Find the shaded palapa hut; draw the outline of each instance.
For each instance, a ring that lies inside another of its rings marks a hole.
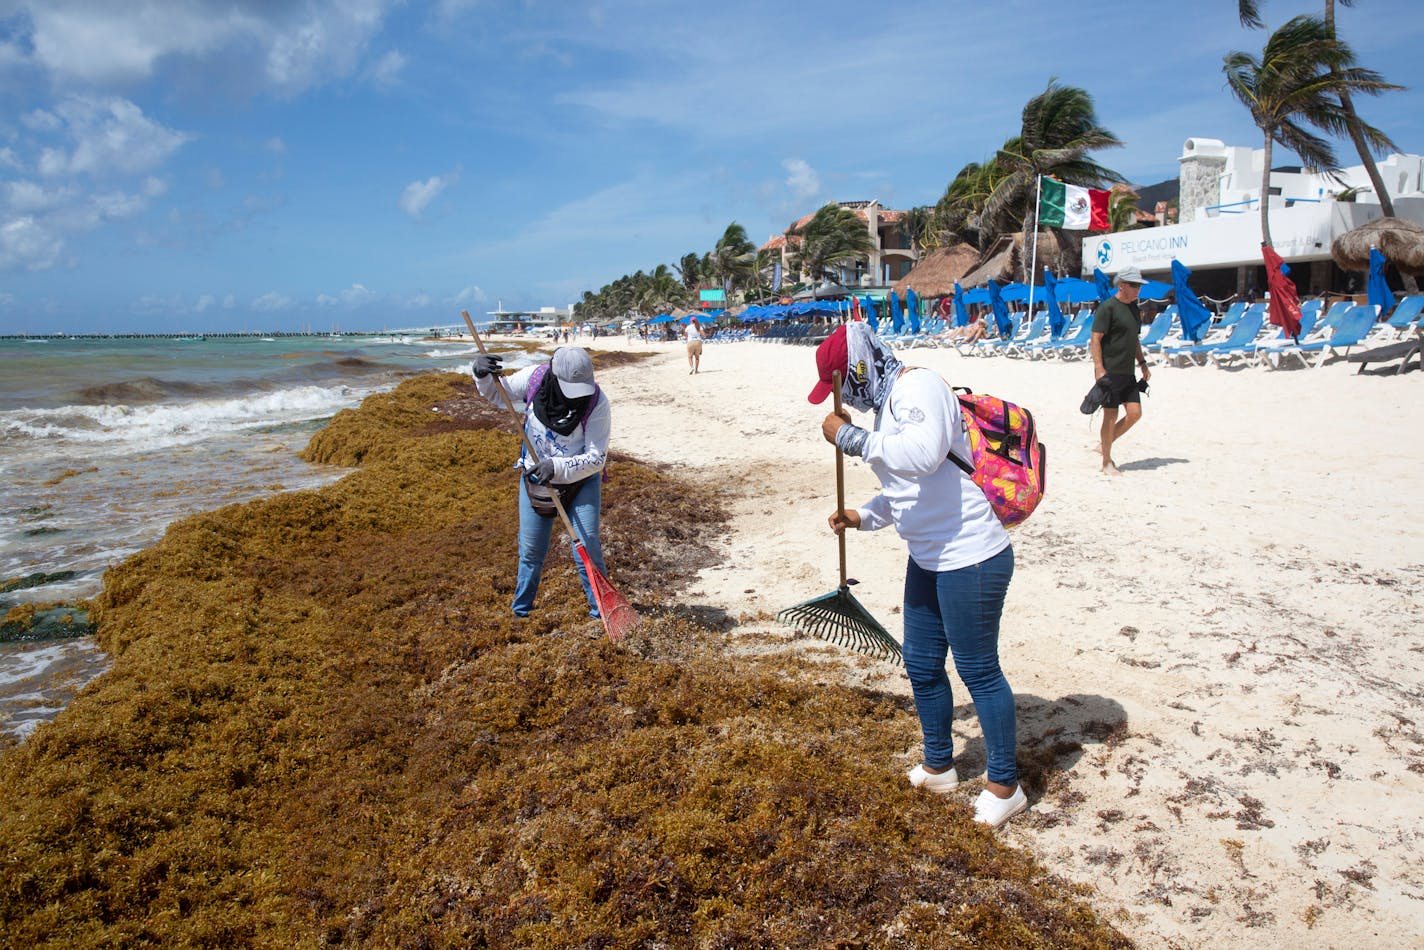
[[[1396,217],[1381,217],[1341,234],[1331,242],[1332,259],[1343,269],[1349,271],[1368,272],[1370,249],[1374,245],[1400,273],[1417,277],[1424,274],[1424,227],[1410,220]]]
[[[979,257],[979,252],[972,245],[960,243],[950,247],[935,248],[924,255],[911,271],[891,285],[891,290],[903,296],[907,290],[912,289],[922,298],[952,295],[955,282],[959,280],[974,267]]]
[[[1018,232],[1000,235],[980,257],[975,267],[960,279],[965,288],[982,285],[990,279],[1003,283],[1026,280],[1026,275],[1031,268],[1040,274],[1044,266],[1052,267],[1061,272],[1073,272],[1062,259],[1066,250],[1056,233],[1051,231],[1039,231],[1036,248],[1031,244],[1025,249],[1025,235]]]

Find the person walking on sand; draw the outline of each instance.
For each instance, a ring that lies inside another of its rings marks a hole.
[[[945,381],[934,371],[907,369],[865,323],[851,323],[837,328],[816,350],[818,381],[807,398],[820,405],[833,390],[833,373],[841,373],[843,401],[852,409],[875,414],[871,430],[854,425],[846,411],[828,413],[821,425],[823,438],[868,464],[880,482],[881,493],[860,507],[833,512],[829,528],[838,534],[849,528],[870,532],[892,524],[908,546],[903,605],[903,658],[923,734],[923,761],[907,774],[912,785],[944,796],[959,784],[953,761],[953,699],[945,665],[948,655],[970,692],[982,728],[987,754],[987,786],[975,802],[975,820],[998,828],[1027,807],[1027,798],[1017,778],[1015,697],[1000,667],[998,648],[1000,619],[1015,560],[1009,537],[980,488],[947,456],[972,457],[958,401]]]
[[[1141,324],[1136,305],[1144,279],[1136,266],[1126,266],[1116,276],[1117,292],[1099,305],[1094,314],[1090,342],[1095,384],[1104,389],[1103,416],[1100,432],[1100,446],[1103,474],[1117,476],[1121,474],[1113,459],[1112,450],[1115,443],[1140,420],[1142,413],[1139,383],[1134,373],[1135,366],[1141,368],[1144,386],[1151,376],[1139,339]],[[1122,418],[1118,418],[1118,408],[1123,410]]]
[[[703,338],[698,319],[694,316],[689,319],[686,329],[686,340],[688,363],[690,369],[689,374],[694,374],[700,372],[700,359],[703,349]]]
[[[566,345],[555,350],[550,363],[525,368],[508,377],[501,377],[501,357],[487,353],[476,357],[471,369],[479,393],[491,402],[502,404],[497,387],[503,385],[515,404],[524,403],[524,431],[539,458],[537,465],[523,450],[515,466],[522,469],[519,497],[518,567],[512,609],[517,616],[527,616],[533,607],[557,514],[550,493],[556,491],[595,569],[605,571],[600,540],[601,494],[602,473],[606,464],[611,424],[610,403],[594,380],[593,363],[586,348]],[[574,557],[592,617],[599,617],[595,596],[581,558]]]

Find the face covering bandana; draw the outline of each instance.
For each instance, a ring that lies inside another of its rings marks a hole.
[[[534,401],[533,408],[536,417],[542,425],[561,436],[569,436],[578,425],[586,408],[592,399],[592,395],[574,398],[569,398],[564,395],[557,376],[551,370],[545,376]]]
[[[903,365],[892,352],[864,322],[852,322],[847,325],[847,344],[848,368],[842,391],[844,403],[857,411],[876,412],[884,404],[892,385]]]

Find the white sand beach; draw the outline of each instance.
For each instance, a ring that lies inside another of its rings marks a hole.
[[[1356,376],[1353,363],[1290,371],[1155,367],[1143,420],[1114,450],[1125,477],[1099,474],[1095,424],[1077,410],[1093,378],[1090,363],[961,357],[947,349],[912,349],[900,355],[961,385],[1013,399],[1034,411],[1049,452],[1047,499],[1014,536],[1017,564],[1002,630],[1002,662],[1018,697],[1020,752],[1047,765],[1047,788],[1030,789],[1031,810],[1001,832],[1067,878],[1092,885],[1098,906],[1143,947],[1183,947],[1236,939],[1248,946],[1341,946],[1382,939],[1393,945],[1424,945],[1424,596],[1424,446],[1415,436],[1424,374]],[[726,614],[731,648],[821,650],[847,681],[908,696],[908,683],[898,669],[801,636],[775,621],[776,612],[837,587],[836,545],[824,522],[834,505],[833,451],[818,434],[825,408],[806,403],[815,374],[812,348],[751,341],[707,346],[699,375],[689,375],[682,345],[598,339],[586,345],[658,352],[647,362],[600,374],[614,409],[614,448],[670,467],[726,500],[734,514],[731,533],[714,541],[727,560],[702,572],[688,605]],[[905,548],[891,530],[851,535],[848,558],[856,598],[897,637]],[[960,775],[982,781],[982,744],[965,688],[955,680]],[[848,503],[864,502],[876,489],[868,469],[848,459]],[[884,768],[903,771],[919,760],[917,747]],[[610,577],[637,569],[608,551]]]

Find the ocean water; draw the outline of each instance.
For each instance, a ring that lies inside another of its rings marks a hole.
[[[389,336],[169,339],[88,339],[0,340],[0,582],[29,577],[34,585],[0,594],[0,614],[18,604],[74,600],[98,594],[105,568],[157,541],[171,522],[191,514],[284,491],[317,487],[341,477],[348,470],[304,463],[297,454],[332,415],[415,374],[467,368],[476,350],[471,344],[395,334]],[[90,637],[64,641],[0,644],[0,732],[22,739],[58,711],[77,689],[107,667],[107,658]]]

